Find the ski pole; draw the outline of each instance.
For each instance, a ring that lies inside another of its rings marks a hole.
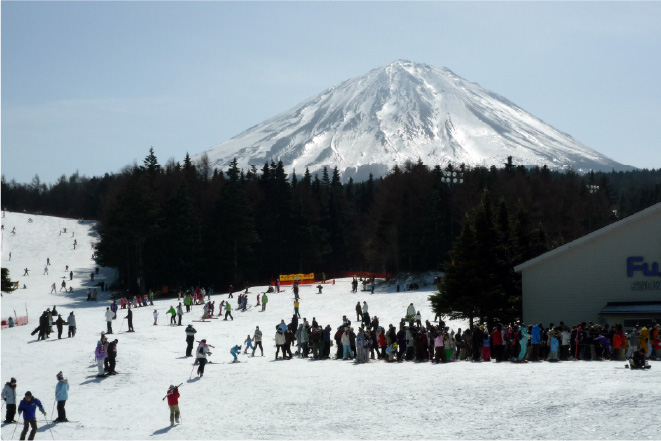
[[[122,327],[123,329],[123,324],[126,318],[123,318],[122,323],[120,327],[119,333],[120,331],[121,333]]]
[[[195,364],[193,364],[193,367],[189,376],[189,380],[190,378],[191,380],[193,371],[195,368]]]
[[[52,407],[51,415],[54,415],[54,412],[56,400],[54,400],[53,409]]]
[[[11,438],[12,441],[15,434],[15,432],[19,424],[18,421],[16,421],[15,426],[15,428]]]
[[[54,437],[51,429],[49,426],[49,431],[53,440],[54,441]],[[44,416],[44,420],[45,420],[48,425],[49,423],[47,419],[45,414]]]

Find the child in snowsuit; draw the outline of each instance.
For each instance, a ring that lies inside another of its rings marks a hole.
[[[252,339],[249,334],[244,342],[246,346],[246,349],[244,350],[244,354],[247,354],[249,348],[250,349],[255,349],[252,344]]]
[[[238,362],[237,353],[240,353],[241,347],[242,346],[236,345],[230,350],[230,352],[234,358],[233,362]]]

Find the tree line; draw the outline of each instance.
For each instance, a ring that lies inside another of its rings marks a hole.
[[[206,156],[194,163],[187,154],[182,163],[171,160],[161,166],[152,148],[141,164],[134,163],[119,172],[101,177],[62,176],[54,185],[46,185],[36,176],[28,185],[2,179],[2,207],[8,210],[99,220],[100,242],[95,253],[98,264],[119,269],[119,288],[135,291],[204,284],[223,291],[230,283],[237,287],[268,282],[280,274],[324,271],[330,278],[354,270],[386,272],[438,270],[452,272],[453,264],[471,261],[456,248],[457,244],[474,244],[465,248],[482,260],[486,252],[499,255],[476,265],[491,265],[496,260],[503,275],[515,264],[661,201],[661,170],[580,174],[570,171],[552,171],[545,167],[528,168],[508,162],[501,167],[429,166],[419,160],[393,167],[388,175],[362,182],[342,181],[337,167],[313,174],[306,169],[302,175],[285,173],[283,163],[266,163],[260,168],[240,169],[234,160],[224,171],[210,166]],[[516,296],[516,281],[499,281],[507,285],[507,297]],[[455,172],[454,182],[447,182],[447,172]],[[592,194],[586,185],[599,186]]]

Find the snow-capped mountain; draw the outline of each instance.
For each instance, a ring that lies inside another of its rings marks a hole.
[[[618,163],[575,140],[569,135],[551,127],[506,99],[458,76],[446,68],[398,60],[386,66],[375,69],[363,76],[345,81],[299,104],[292,109],[277,115],[206,151],[213,167],[225,168],[236,157],[240,166],[247,171],[253,164],[260,168],[267,162],[282,160],[288,172],[296,171],[300,176],[308,166],[312,173],[327,167],[337,166],[344,179],[364,180],[370,172],[377,176],[383,175],[395,165],[420,159],[428,166],[465,163],[470,166],[502,166],[511,155],[515,165],[545,165],[552,169],[571,168],[578,171],[597,170],[625,170],[634,168]]]

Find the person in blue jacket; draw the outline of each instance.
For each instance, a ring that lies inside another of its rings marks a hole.
[[[541,331],[542,327],[541,323],[533,326],[532,328],[530,344],[531,344],[530,361],[539,361],[539,352],[541,340]]]
[[[238,362],[237,353],[240,353],[241,347],[242,346],[236,345],[231,349],[230,353],[233,355],[234,359],[233,362]]]
[[[59,422],[68,422],[68,419],[66,417],[65,405],[68,398],[68,393],[69,387],[68,380],[64,378],[61,371],[55,376],[58,380],[56,387],[55,394],[55,398],[57,402],[57,406],[58,416],[54,421]]]
[[[39,399],[33,397],[30,391],[26,391],[24,399],[20,403],[18,409],[19,418],[22,412],[23,413],[24,423],[24,427],[19,439],[24,441],[29,428],[31,430],[28,439],[33,440],[36,434],[38,428],[36,418],[36,409],[38,408],[45,417],[46,413]]]

